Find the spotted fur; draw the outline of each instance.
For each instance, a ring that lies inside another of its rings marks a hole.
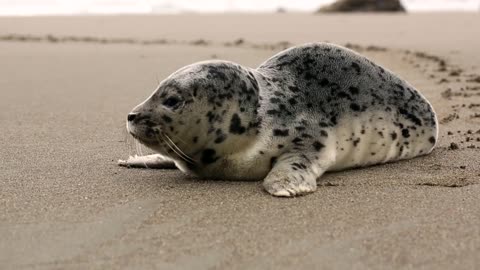
[[[294,196],[316,191],[316,180],[325,172],[401,160],[430,153],[435,146],[438,136],[438,124],[432,106],[414,87],[391,72],[366,58],[346,48],[324,43],[315,43],[291,48],[274,56],[255,69],[247,68],[228,61],[210,61],[197,63],[183,68],[168,77],[150,97],[132,111],[127,122],[129,132],[141,142],[174,162],[182,171],[206,178],[241,180],[264,180],[265,189],[275,196]]]

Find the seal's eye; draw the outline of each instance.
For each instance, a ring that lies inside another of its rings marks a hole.
[[[163,105],[170,108],[174,108],[178,106],[180,103],[180,99],[176,97],[170,97],[165,100],[164,99]]]

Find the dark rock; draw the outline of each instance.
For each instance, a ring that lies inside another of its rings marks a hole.
[[[323,7],[317,11],[321,13],[326,12],[405,12],[405,9],[399,0],[338,0],[338,1],[330,5]]]

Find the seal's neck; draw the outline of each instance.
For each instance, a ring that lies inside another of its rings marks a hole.
[[[230,100],[225,100],[223,104],[212,113],[217,115],[211,117],[219,117],[209,122],[209,126],[207,132],[207,142],[204,148],[214,148],[219,156],[229,155],[233,153],[237,153],[248,147],[255,140],[261,120],[258,115],[259,101],[259,84],[257,80],[261,75],[253,69],[245,68],[242,67],[242,73],[236,83],[233,83],[232,89],[227,89],[229,95],[234,95]]]
[[[190,155],[203,166],[218,162],[233,155],[247,151],[254,144],[259,133],[259,129],[262,120],[258,115],[258,111],[260,99],[259,92],[260,90],[259,81],[263,76],[255,70],[235,65],[235,73],[227,75],[230,80],[221,89],[217,89],[218,92],[214,99],[219,101],[210,106],[204,117],[202,115],[202,130],[195,130],[195,138],[198,142],[188,150]]]

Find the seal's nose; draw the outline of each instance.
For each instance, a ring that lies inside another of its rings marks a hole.
[[[127,117],[127,120],[130,121],[135,121],[133,120],[137,117],[138,113],[129,113]]]

